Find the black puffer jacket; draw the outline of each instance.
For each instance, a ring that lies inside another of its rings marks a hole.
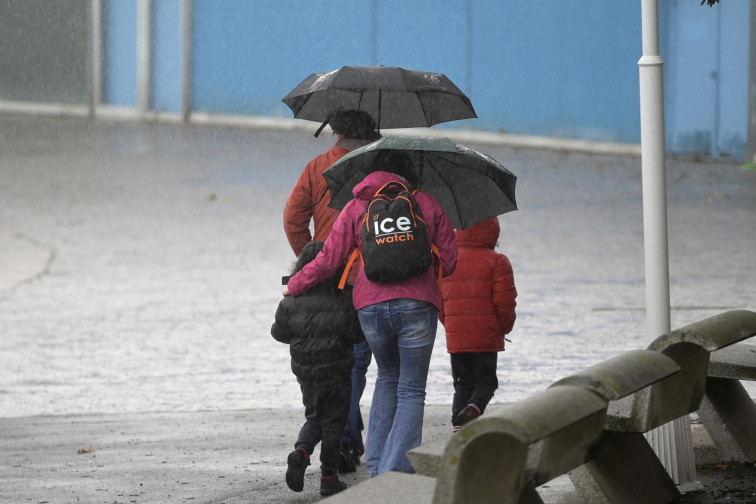
[[[286,296],[279,304],[271,330],[273,337],[280,342],[290,344],[291,367],[299,383],[309,386],[324,386],[350,380],[353,363],[353,344],[365,340],[352,301],[351,287],[347,286],[343,291],[336,286],[342,273],[338,271],[335,275],[298,297]],[[322,248],[323,242],[311,242],[305,248],[297,261],[293,273],[300,270],[303,266],[315,257]]]

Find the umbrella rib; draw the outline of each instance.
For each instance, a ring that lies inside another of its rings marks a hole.
[[[378,131],[380,131],[381,123],[381,119],[382,99],[382,89],[379,89],[378,96],[378,109],[377,113],[378,117],[378,121],[377,127]]]
[[[435,157],[428,156],[428,161],[431,166],[439,177],[448,187],[452,187],[450,181],[445,178],[442,171],[436,168],[434,160],[441,157]],[[459,222],[461,227],[464,228],[464,224],[462,221],[462,216],[460,212],[459,200],[454,192],[450,189],[451,196],[453,201],[456,212],[459,217]]]
[[[431,122],[427,114],[426,115],[426,110],[423,101],[420,96],[419,92],[414,92],[417,97],[420,104],[421,109],[428,125],[429,127],[432,126]]]

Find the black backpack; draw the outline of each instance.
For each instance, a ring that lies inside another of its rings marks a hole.
[[[415,191],[411,191],[401,182],[389,182],[380,188],[368,204],[363,215],[361,227],[361,237],[362,245],[361,256],[366,276],[370,281],[379,283],[396,282],[419,276],[426,272],[433,262],[433,252],[437,253],[436,247],[430,243],[425,223],[419,206],[414,197]],[[356,249],[349,260],[341,284],[343,285],[352,263],[360,251]]]

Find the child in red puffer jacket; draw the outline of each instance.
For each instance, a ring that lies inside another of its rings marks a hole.
[[[497,353],[505,349],[505,335],[511,332],[516,318],[515,310],[517,293],[511,264],[507,256],[494,250],[500,233],[499,221],[495,216],[465,229],[455,231],[458,244],[458,260],[456,272],[444,279],[442,287],[443,308],[438,314],[446,332],[447,350],[450,354],[454,389],[452,409],[452,423],[454,432],[483,413],[498,387],[497,370]]]

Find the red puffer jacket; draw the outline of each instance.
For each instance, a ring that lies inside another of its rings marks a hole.
[[[504,347],[504,336],[512,330],[516,317],[515,307],[517,294],[511,264],[506,255],[494,251],[500,230],[498,219],[493,217],[464,230],[455,230],[458,243],[458,259],[456,272],[443,280],[442,291],[444,305],[438,316],[446,331],[447,349],[448,353],[503,351]]]

